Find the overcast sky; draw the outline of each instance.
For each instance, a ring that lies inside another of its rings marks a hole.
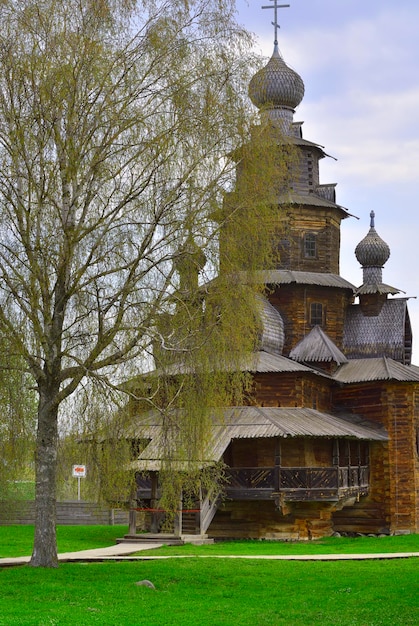
[[[419,231],[419,127],[417,120],[419,111],[419,0],[407,0],[289,0],[290,8],[278,9],[279,35],[279,48],[286,63],[299,73],[305,84],[305,96],[294,117],[295,121],[304,120],[304,137],[325,147],[325,151],[337,159],[322,159],[320,166],[320,183],[337,183],[337,202],[360,219],[348,218],[342,222],[341,275],[358,287],[362,283],[362,271],[354,255],[355,246],[369,232],[369,212],[374,209],[376,231],[390,245],[391,255],[383,270],[383,282],[398,288],[410,297],[409,308],[414,337],[414,363],[419,365]],[[266,57],[272,56],[274,31],[272,24],[274,9],[264,10],[260,6],[273,4],[273,0],[237,0],[239,22],[257,35],[256,50]]]

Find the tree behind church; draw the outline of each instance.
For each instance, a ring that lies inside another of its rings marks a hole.
[[[260,230],[260,245],[248,247],[249,267],[255,266],[253,254],[270,257],[269,245],[264,246],[264,212],[269,213],[274,202],[269,191],[251,212],[252,191],[213,221],[222,193],[231,182],[232,167],[225,156],[246,138],[248,114],[242,92],[252,66],[247,55],[249,37],[235,24],[232,3],[215,0],[137,2],[127,0],[57,1],[5,0],[0,6],[0,211],[2,230],[0,237],[0,327],[34,379],[38,398],[36,454],[36,522],[32,566],[57,566],[55,515],[59,409],[88,377],[114,388],[160,337],[157,320],[173,309],[173,296],[178,286],[177,260],[185,255],[185,242],[192,240],[205,253],[209,275],[217,269],[217,232],[226,220],[235,220],[243,241]],[[256,335],[252,316],[246,319],[244,306],[236,306],[217,328],[217,342],[228,352],[229,336],[235,351],[248,349]],[[221,310],[229,282],[221,281],[213,293],[214,310]],[[224,242],[224,253],[233,275],[238,247]],[[237,289],[237,302],[251,297]]]

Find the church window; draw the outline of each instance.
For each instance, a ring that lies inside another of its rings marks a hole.
[[[303,244],[304,258],[316,258],[317,254],[317,244],[316,235],[313,233],[306,233],[304,236]]]
[[[310,326],[314,326],[318,325],[322,327],[324,319],[323,318],[324,314],[323,305],[320,303],[315,302],[310,304]]]

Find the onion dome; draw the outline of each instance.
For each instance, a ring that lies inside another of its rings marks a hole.
[[[367,235],[357,246],[355,250],[355,256],[363,268],[372,267],[382,268],[390,256],[390,249],[387,243],[382,240],[377,233],[374,226],[374,211],[371,211],[370,216],[371,220],[370,225],[370,229]]]
[[[299,74],[286,65],[279,52],[277,44],[275,42],[273,54],[266,66],[257,72],[250,81],[249,88],[249,96],[254,105],[260,109],[264,107],[271,109],[280,109],[284,108],[293,110],[299,105],[303,98],[304,94],[304,84]]]
[[[390,255],[390,249],[387,243],[382,240],[377,233],[374,226],[374,211],[371,211],[370,216],[371,220],[370,225],[370,229],[367,235],[357,246],[355,250],[355,254],[363,269],[363,283],[360,288],[356,290],[355,295],[360,296],[360,302],[364,315],[378,315],[382,306],[386,299],[388,294],[396,294],[401,291],[394,287],[387,285],[382,282],[382,269]]]

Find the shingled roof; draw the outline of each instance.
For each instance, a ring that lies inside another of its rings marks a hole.
[[[261,321],[260,346],[262,350],[269,353],[278,355],[282,354],[284,343],[284,324],[280,313],[269,302],[266,298],[260,298],[261,305],[260,314]]]
[[[353,305],[347,308],[344,325],[343,348],[345,355],[352,359],[356,358],[385,356],[401,362],[410,362],[411,341],[412,334],[406,298],[385,300],[379,315],[370,317],[364,315],[360,305]]]

